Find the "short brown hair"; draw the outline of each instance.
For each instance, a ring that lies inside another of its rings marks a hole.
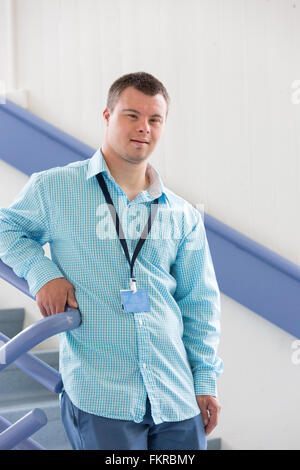
[[[111,86],[108,93],[107,102],[107,107],[113,112],[115,105],[118,100],[120,95],[127,87],[131,86],[142,92],[147,95],[152,96],[157,94],[161,94],[164,98],[167,104],[167,109],[166,116],[168,115],[168,111],[170,102],[170,98],[166,89],[162,83],[156,78],[152,75],[148,73],[144,72],[137,72],[124,75],[117,79]]]

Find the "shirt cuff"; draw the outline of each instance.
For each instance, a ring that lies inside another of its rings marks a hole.
[[[32,267],[27,274],[26,279],[29,286],[29,290],[31,294],[35,297],[40,288],[44,285],[51,280],[58,278],[65,277],[53,261],[45,256],[42,263],[40,262],[36,265],[32,266]]]
[[[208,395],[212,396],[217,397],[216,373],[212,371],[207,371],[204,370],[200,371],[195,371],[193,376],[194,378],[194,383],[195,395]]]

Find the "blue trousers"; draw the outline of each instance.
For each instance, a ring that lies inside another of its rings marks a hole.
[[[65,431],[73,449],[76,450],[183,450],[207,450],[207,442],[201,413],[195,417],[181,421],[175,422],[164,422],[156,425],[152,419],[150,402],[147,396],[146,411],[142,422],[138,423],[133,421],[113,419],[90,414],[79,409],[73,404],[64,390],[60,401],[61,415],[62,421]]]

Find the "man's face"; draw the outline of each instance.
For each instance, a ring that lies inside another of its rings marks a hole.
[[[127,87],[121,94],[112,113],[107,108],[102,112],[107,124],[105,135],[105,146],[111,152],[132,163],[139,163],[148,158],[155,148],[161,136],[165,123],[167,108],[167,103],[162,95],[149,96],[137,90],[133,87]]]

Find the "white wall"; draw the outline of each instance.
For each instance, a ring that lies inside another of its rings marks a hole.
[[[229,446],[234,449],[244,449],[257,450],[270,449],[274,450],[285,449],[300,449],[300,402],[299,398],[300,382],[300,364],[296,364],[292,357],[296,350],[291,348],[295,338],[225,295],[221,295],[222,317],[222,332],[219,353],[224,362],[224,371],[218,381],[218,390],[222,408],[218,427],[212,432],[211,437],[222,437]]]
[[[151,0],[14,0],[16,9],[15,24],[15,87],[28,89],[30,111],[95,148],[100,146],[104,128],[102,115],[109,86],[121,74],[142,70],[153,74],[166,85],[172,101],[165,134],[152,159],[167,186],[193,203],[204,204],[205,211],[295,263],[300,264],[300,187],[299,183],[300,105],[292,102],[292,85],[300,76],[300,0]],[[220,354],[225,364],[225,371],[219,382],[220,399],[223,407],[219,426],[211,437],[221,436],[231,447],[255,449],[299,448],[299,369],[291,360],[291,344],[294,338],[222,294],[222,335]],[[13,174],[12,168],[0,161],[0,206],[6,204],[27,178],[16,172],[8,185],[7,174]],[[15,304],[15,290],[4,289],[0,282],[0,299],[5,306],[24,306],[24,296]],[[0,49],[0,76],[9,81],[7,52],[3,45]],[[39,317],[33,302],[26,303],[28,321]],[[8,36],[3,27],[0,12],[0,45]],[[0,0],[0,9],[7,11],[9,0]]]
[[[204,204],[206,211],[292,261],[300,265],[300,217],[299,153],[300,145],[300,105],[291,103],[292,83],[300,77],[299,47],[300,43],[300,0],[163,0],[17,0],[13,0],[16,6],[15,35],[7,35],[0,27],[0,39],[15,37],[16,49],[16,87],[29,90],[29,110],[95,148],[100,144],[104,124],[102,115],[109,85],[123,73],[142,70],[152,73],[166,85],[172,100],[166,133],[157,154],[157,161],[167,184],[191,200]],[[2,48],[2,70],[5,77],[5,55]],[[0,0],[4,18],[4,7],[10,0]],[[183,170],[189,185],[182,178]]]

